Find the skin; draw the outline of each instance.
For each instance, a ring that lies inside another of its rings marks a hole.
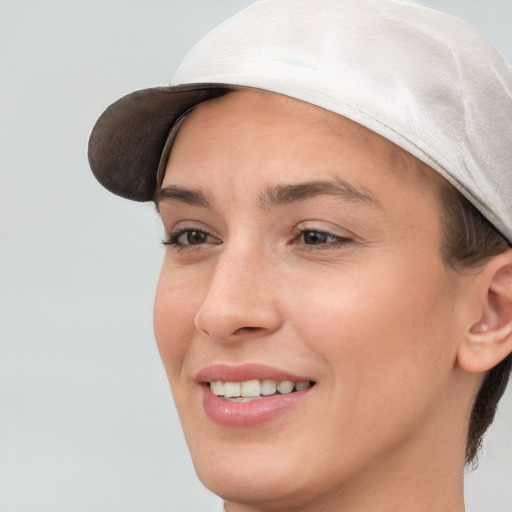
[[[154,319],[156,339],[198,476],[209,489],[225,499],[228,512],[275,510],[367,512],[464,511],[462,481],[468,413],[482,377],[464,370],[458,363],[460,348],[480,317],[480,275],[454,272],[440,258],[441,212],[437,199],[440,178],[418,160],[385,139],[343,117],[291,99],[265,92],[241,91],[201,104],[185,122],[176,138],[162,187],[178,187],[202,193],[209,204],[192,204],[185,196],[160,199],[158,206],[167,235],[183,233],[167,247],[155,300]],[[212,363],[238,364],[255,361],[314,379],[315,385],[301,401],[274,420],[252,428],[232,429],[212,423],[202,407],[202,386],[193,380],[198,371]],[[261,194],[270,187],[307,183],[320,180],[351,185],[343,194],[318,193],[277,205]],[[198,239],[190,236],[192,230],[204,232]]]

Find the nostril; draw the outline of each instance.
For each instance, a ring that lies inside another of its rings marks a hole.
[[[250,326],[246,327],[242,327],[234,331],[233,334],[239,334],[251,332],[256,332],[262,329],[261,327],[253,327]]]

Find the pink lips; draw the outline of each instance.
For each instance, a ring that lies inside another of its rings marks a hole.
[[[269,366],[256,363],[246,363],[246,364],[235,366],[224,364],[218,364],[209,366],[199,371],[195,378],[197,382],[221,381],[228,382],[241,382],[256,379],[272,379],[278,381],[282,381],[287,380],[295,382],[310,380],[308,377],[295,375]]]
[[[213,422],[224,427],[239,428],[257,426],[272,420],[283,414],[298,403],[310,392],[312,388],[285,394],[278,394],[246,402],[235,402],[229,401],[212,393],[207,383],[211,381],[240,382],[256,379],[272,379],[278,381],[288,380],[294,382],[312,380],[304,376],[299,376],[268,366],[254,363],[235,366],[220,364],[206,367],[197,374],[195,380],[202,385],[203,399],[203,406],[206,414]]]

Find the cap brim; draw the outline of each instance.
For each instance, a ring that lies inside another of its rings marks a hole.
[[[152,88],[134,92],[123,97],[108,107],[95,124],[89,141],[88,154],[91,169],[97,180],[112,193],[135,201],[149,201],[153,199],[156,185],[156,175],[162,150],[170,130],[177,119],[187,110],[195,105],[207,100],[227,93],[234,86],[219,84],[192,84],[188,85]]]

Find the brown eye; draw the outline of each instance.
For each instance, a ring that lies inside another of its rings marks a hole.
[[[348,245],[352,242],[352,239],[328,232],[312,229],[302,229],[294,242],[295,244],[305,250],[336,250]]]
[[[202,231],[196,230],[189,230],[181,236],[185,239],[184,243],[191,245],[201,244],[206,242],[208,238],[208,234]]]
[[[303,231],[302,234],[303,243],[311,245],[318,244],[324,244],[328,242],[329,238],[333,238],[331,234],[331,236],[326,233],[318,231],[311,230],[309,231]]]
[[[206,244],[217,244],[221,243],[220,240],[205,231],[196,229],[182,229],[170,235],[168,239],[163,244],[169,246],[174,246],[177,248],[185,248],[189,246],[196,246]]]

